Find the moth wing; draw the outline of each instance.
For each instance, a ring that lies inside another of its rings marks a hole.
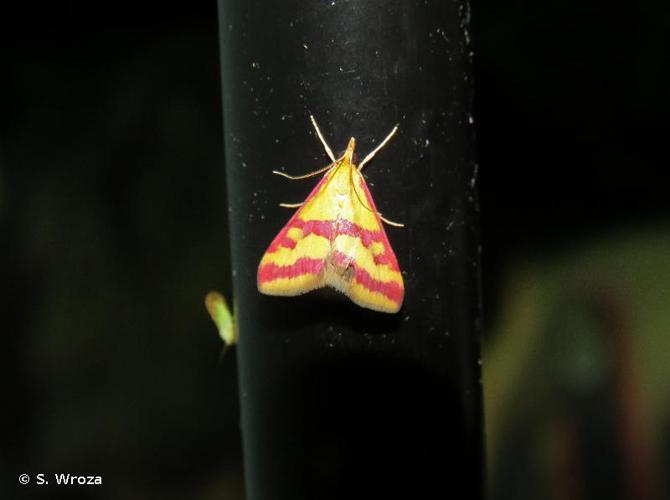
[[[261,259],[257,275],[258,290],[262,293],[269,295],[293,296],[302,294],[324,286],[324,274],[326,260],[331,251],[330,238],[332,231],[332,219],[328,221],[328,214],[322,213],[327,206],[328,186],[329,173],[327,173],[307,197],[302,207],[298,209],[272,242]],[[320,220],[313,218],[321,214]]]
[[[402,305],[404,294],[404,284],[397,260],[385,232],[370,192],[361,174],[354,169],[354,185],[357,191],[351,193],[351,203],[350,220],[340,221],[337,225],[333,243],[333,254],[331,259],[335,268],[342,271],[328,274],[328,284],[348,295],[352,301],[360,306],[381,312],[396,313]]]

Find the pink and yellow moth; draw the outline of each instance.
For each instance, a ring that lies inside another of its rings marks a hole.
[[[404,284],[397,260],[382,225],[382,221],[394,226],[403,227],[386,219],[377,211],[374,201],[361,172],[363,168],[397,131],[397,124],[386,138],[356,166],[353,158],[356,139],[351,138],[343,155],[337,159],[323,137],[313,116],[310,116],[312,123],[331,161],[325,168],[300,176],[292,176],[276,171],[272,172],[290,179],[301,179],[324,173],[323,177],[303,203],[283,206],[299,208],[271,243],[260,262],[257,275],[258,288],[261,293],[269,295],[296,296],[324,286],[329,286],[343,293],[359,306],[381,312],[396,313],[402,305],[404,296]]]

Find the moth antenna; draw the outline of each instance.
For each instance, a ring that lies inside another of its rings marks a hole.
[[[389,225],[396,227],[404,227],[404,224],[392,221],[382,216],[381,212],[376,212],[382,221]],[[368,211],[373,212],[373,210],[366,205],[362,200],[354,183],[352,178],[352,186],[355,194],[362,206]]]
[[[280,171],[273,170],[272,173],[292,180],[298,180],[307,178],[315,176],[324,172],[330,169],[334,165],[330,164],[318,170],[301,175],[297,176],[293,176]]]
[[[398,223],[385,218],[386,217],[383,217],[381,213],[377,212],[377,214],[383,222],[384,222],[389,225],[396,227],[404,227],[404,224],[402,223]]]
[[[295,203],[291,204],[287,203],[279,203],[279,206],[285,208],[298,208],[300,207],[305,203],[303,202],[299,203]]]
[[[326,142],[319,128],[313,115],[310,115],[310,119],[315,129],[317,134],[325,149],[327,154],[334,164],[336,163],[336,159],[332,151]]]
[[[396,132],[398,128],[397,124],[381,143],[366,156],[361,162],[358,167],[358,170],[361,171],[365,164],[371,160],[378,151],[386,145]]]
[[[373,212],[373,210],[364,203],[359,194],[355,182],[354,184],[353,175],[353,167],[349,167],[350,180],[350,184],[358,200],[365,209],[371,212]]]

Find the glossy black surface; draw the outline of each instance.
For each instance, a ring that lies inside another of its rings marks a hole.
[[[238,357],[248,499],[407,498],[481,498],[482,432],[479,375],[479,265],[476,214],[476,168],[473,155],[471,66],[467,7],[460,2],[317,2],[311,1],[259,2],[232,0],[219,2],[225,140],[235,298],[240,335]],[[327,165],[328,160],[308,120],[312,113],[337,156],[354,135],[359,156],[364,156],[398,123],[399,133],[364,170],[379,212],[406,225],[402,228],[385,228],[405,276],[405,306],[392,316],[359,308],[334,291],[324,290],[293,298],[263,296],[256,290],[256,270],[264,250],[293,213],[277,203],[302,201],[319,179],[292,181],[272,175],[274,168],[298,175]]]

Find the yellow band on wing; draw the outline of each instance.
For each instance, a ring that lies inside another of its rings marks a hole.
[[[364,179],[354,166],[349,164],[344,164],[333,169],[327,174],[328,180],[319,191],[309,198],[300,210],[300,217],[304,220],[319,220],[330,221],[340,219],[344,219],[354,222],[365,230],[374,231],[380,229],[380,223],[377,215],[368,202],[362,206],[360,199],[365,197]]]
[[[381,293],[371,291],[364,286],[353,281],[349,289],[348,296],[356,303],[361,306],[375,310],[390,313],[395,313],[400,309],[401,303],[396,302],[388,298]]]
[[[374,253],[379,249],[374,247],[372,252],[364,246],[360,238],[352,236],[341,234],[335,238],[333,247],[337,251],[348,256],[353,258],[358,266],[364,269],[375,279],[384,282],[394,281],[401,285],[403,281],[401,273],[393,270],[386,264],[375,264],[373,254],[378,255],[383,252]],[[371,246],[375,247],[376,243]]]
[[[323,286],[323,279],[321,275],[303,274],[292,278],[277,278],[271,281],[259,282],[258,287],[261,292],[268,295],[293,296],[300,295]]]
[[[292,227],[287,231],[286,236],[289,238],[294,241],[297,241],[303,238],[303,232],[300,228]]]
[[[272,263],[278,266],[289,266],[295,263],[299,258],[304,257],[312,259],[325,259],[328,255],[330,251],[330,241],[325,237],[314,234],[310,234],[297,242],[295,248],[278,247],[276,251],[264,253],[260,266]]]
[[[375,256],[380,255],[384,252],[385,248],[383,244],[380,242],[376,241],[371,244],[369,248]]]

